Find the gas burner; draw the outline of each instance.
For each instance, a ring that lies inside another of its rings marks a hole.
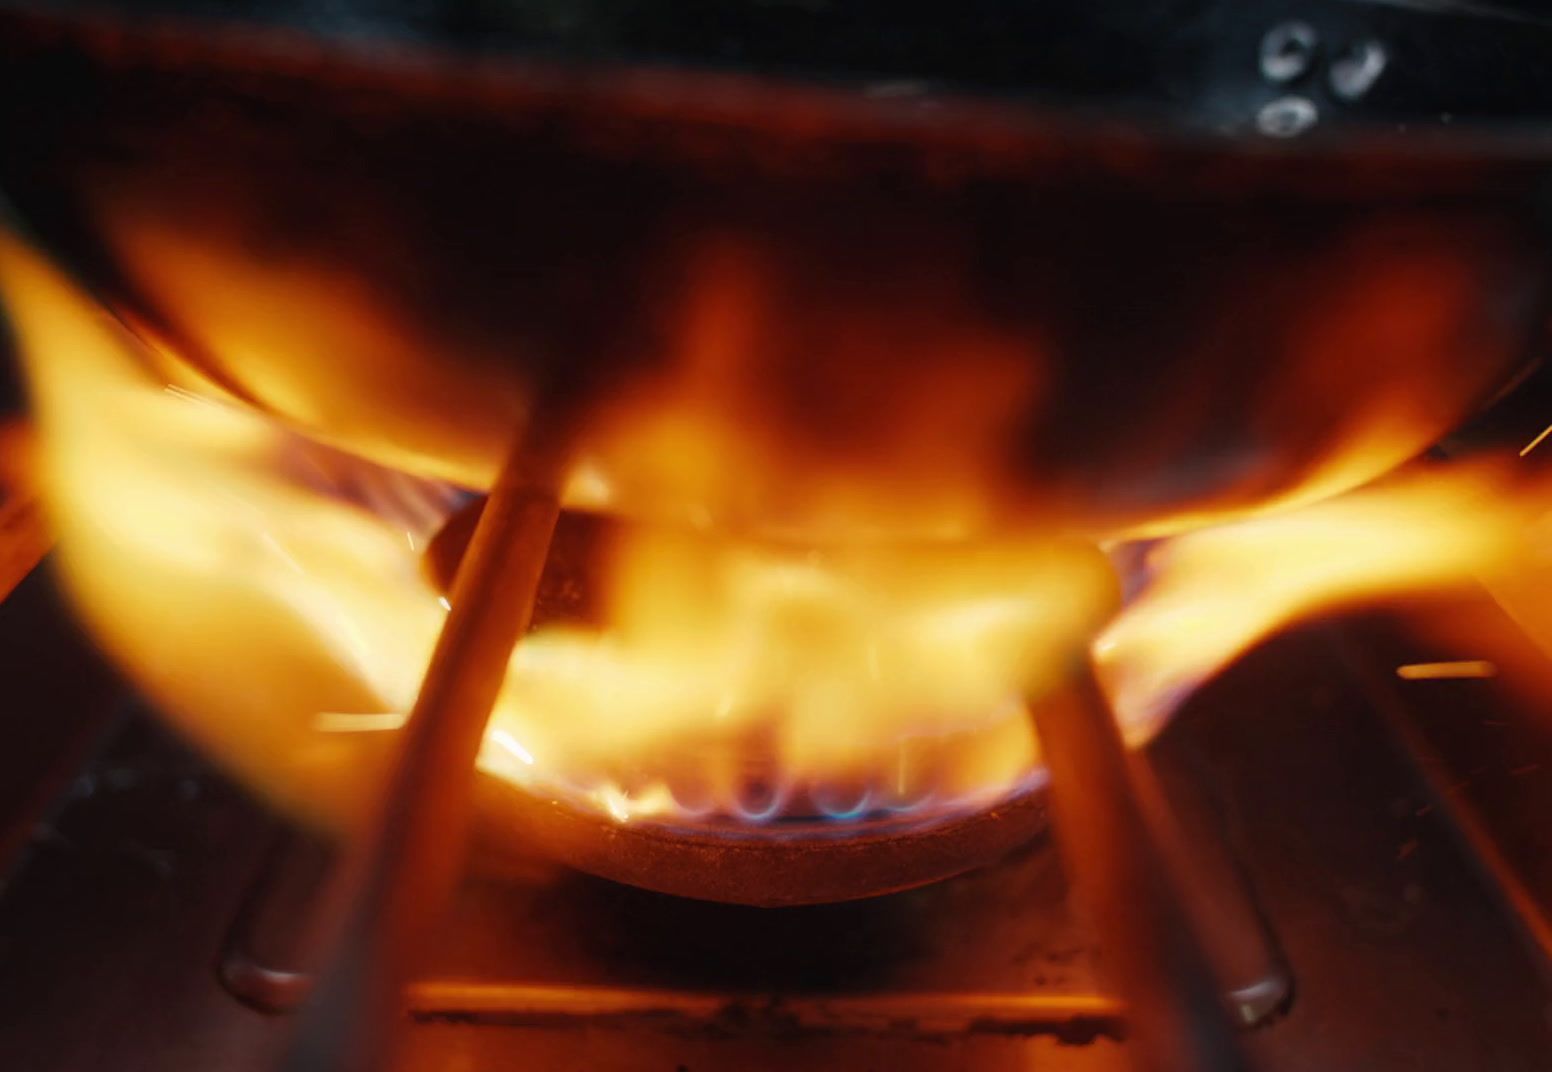
[[[522,791],[487,785],[482,813],[484,824],[578,869],[650,890],[707,900],[763,906],[827,903],[880,895],[933,882],[997,861],[1034,838],[1046,825],[1044,794],[1033,788],[984,807],[960,812],[938,812],[931,818],[891,816],[811,820],[790,818],[754,824],[742,822],[698,823],[693,826],[646,821],[624,823],[553,800],[547,801]]]
[[[592,3],[211,5],[0,1],[0,296],[30,391],[27,435],[0,439],[0,589],[19,652],[48,647],[46,582],[24,578],[48,548],[84,623],[145,704],[235,780],[230,785],[139,719],[0,750],[51,767],[5,812],[0,851],[38,833],[0,904],[0,1038],[30,1069],[130,1064],[348,1072],[499,1065],[911,1066],[891,1046],[961,1047],[975,1065],[1048,1063],[1212,1072],[1351,1066],[1539,1068],[1548,1052],[1546,851],[1525,820],[1547,811],[1548,734],[1521,730],[1552,698],[1548,371],[1537,381],[1552,277],[1548,142],[1517,125],[1552,108],[1552,24],[1512,3],[969,3]],[[9,680],[41,725],[99,692],[48,687],[96,661],[73,639]],[[1480,581],[1468,614],[1412,618],[1428,600]],[[1399,607],[1413,638],[1338,616]],[[1498,432],[1446,439],[1486,408]],[[1534,435],[1510,412],[1534,396]]]
[[[1250,879],[1249,910],[1276,934],[1243,945],[1238,991],[1283,996],[1251,1007],[1258,1067],[1275,1072],[1322,1068],[1538,1071],[1551,1044],[1540,952],[1524,941],[1548,914],[1533,875],[1540,865],[1525,811],[1493,803],[1507,790],[1546,792],[1546,772],[1510,775],[1533,761],[1538,714],[1516,708],[1510,678],[1531,645],[1495,646],[1499,678],[1398,679],[1394,666],[1441,663],[1460,649],[1421,641],[1382,619],[1352,619],[1272,641],[1196,697],[1154,753],[1199,800],[1186,810],[1201,843],[1224,845],[1227,872]],[[988,868],[914,891],[845,904],[762,910],[654,895],[508,854],[468,877],[411,990],[407,1068],[502,1067],[540,1056],[554,1064],[777,1071],[798,1055],[814,1069],[1044,1066],[1111,1072],[1129,1060],[1121,1004],[1103,982],[1097,937],[1073,914],[1056,856],[1039,840]],[[41,577],[0,607],[0,635],[36,637],[33,678],[7,734],[37,720],[65,738],[110,740],[86,765],[62,753],[55,785],[78,787],[40,827],[0,899],[1,1052],[39,1072],[100,1064],[103,1053],[133,1053],[145,1068],[272,1072],[291,1020],[247,1008],[294,1008],[307,984],[294,951],[298,921],[313,907],[333,855],[253,801],[139,714],[124,722],[112,693],[83,690],[82,657]],[[1441,604],[1430,617],[1508,638],[1515,629],[1479,595]],[[216,961],[240,998],[222,989],[209,969]],[[1284,949],[1296,975],[1277,967]]]

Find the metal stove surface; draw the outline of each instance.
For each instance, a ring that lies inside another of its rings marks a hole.
[[[1552,767],[1530,758],[1548,743],[1504,681],[1396,682],[1390,666],[1453,656],[1373,619],[1300,630],[1261,647],[1196,697],[1156,750],[1161,766],[1184,775],[1204,796],[1291,970],[1297,991],[1288,1011],[1248,1034],[1257,1067],[1275,1071],[1531,1072],[1552,1065],[1552,992],[1544,975],[1548,857],[1523,809],[1552,790]],[[791,1069],[1113,1069],[1127,1067],[1120,1008],[1100,985],[1103,949],[1068,908],[1056,855],[1038,842],[993,868],[921,890],[850,904],[770,911],[711,905],[646,893],[531,862],[469,879],[412,999],[415,1021],[406,1062],[412,1072],[530,1068],[631,1072]],[[34,1071],[270,1072],[292,1021],[237,999],[221,976],[262,969],[284,987],[288,876],[298,867],[294,832],[168,737],[120,692],[66,625],[46,578],[34,575],[0,608],[0,641],[17,688],[0,714],[0,786],[6,787],[5,830],[31,829],[0,896],[0,1068]],[[1506,626],[1489,601],[1471,595],[1444,611]]]

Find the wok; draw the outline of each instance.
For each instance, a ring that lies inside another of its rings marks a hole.
[[[1547,29],[1516,9],[1457,15],[1446,5],[1136,3],[1132,5],[969,3],[532,3],[486,5],[20,4],[0,13],[0,186],[27,229],[167,361],[193,367],[216,388],[368,457],[475,488],[487,486],[516,426],[537,408],[554,412],[589,476],[570,492],[573,504],[782,532],[962,532],[1034,523],[1108,532],[1170,529],[1212,513],[1328,493],[1364,480],[1424,448],[1514,379],[1538,330],[1549,257],[1542,217],[1550,142],[1526,121],[1552,99]],[[634,408],[644,399],[712,429],[692,446],[734,472],[694,480],[644,446]],[[1296,14],[1317,38],[1291,79],[1267,75],[1265,32]],[[1371,91],[1354,94],[1334,74],[1365,42],[1379,42],[1384,67]]]
[[[1336,491],[1374,476],[1428,446],[1513,382],[1534,355],[1550,261],[1544,216],[1552,143],[1527,122],[1552,101],[1551,33],[1532,20],[1358,4],[1146,3],[1007,3],[651,2],[289,5],[125,0],[114,5],[0,5],[0,187],[19,226],[148,344],[148,357],[319,438],[388,464],[476,489],[488,487],[518,428],[541,414],[575,461],[570,505],[801,537],[958,535],[1015,527],[1141,534]],[[482,811],[581,867],[674,892],[765,902],[857,896],[931,880],[998,855],[1043,825],[1038,795],[937,828],[810,840],[619,829],[484,780]],[[1265,35],[1297,14],[1320,42],[1291,77],[1264,73]],[[1333,72],[1373,40],[1389,57],[1376,83],[1356,96]],[[235,729],[220,729],[228,758],[248,756]]]

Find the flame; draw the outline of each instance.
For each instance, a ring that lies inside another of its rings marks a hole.
[[[706,537],[679,529],[643,528],[624,533],[611,554],[603,628],[558,624],[539,628],[519,647],[498,721],[511,732],[504,769],[521,781],[548,767],[591,774],[594,783],[573,785],[615,816],[685,811],[750,821],[776,814],[838,817],[921,809],[930,796],[934,813],[991,801],[1018,788],[1036,768],[1037,752],[1023,700],[1059,685],[1109,584],[1098,556],[1078,545],[1026,543],[970,547],[851,547],[824,551]]]
[[[1444,467],[1416,466],[1380,483],[1299,510],[1201,529],[1158,544],[1142,554],[1145,582],[1140,593],[1095,641],[1094,654],[1120,720],[1132,736],[1145,739],[1186,696],[1244,651],[1289,624],[1325,613],[1490,576],[1519,561],[1552,494],[1546,481],[1525,478],[1504,459],[1494,458]]]
[[[287,807],[306,816],[350,817],[361,803],[359,779],[339,775],[357,769],[365,779],[386,759],[386,739],[314,731],[320,712],[380,713],[397,708],[384,700],[413,694],[443,612],[422,594],[411,542],[428,534],[432,498],[399,497],[414,503],[394,525],[353,501],[339,476],[350,471],[340,455],[299,441],[255,414],[151,378],[147,356],[133,338],[21,246],[0,240],[0,265],[13,329],[29,364],[33,409],[43,428],[36,465],[58,545],[56,561],[97,637],[138,683],[192,738],[252,784],[266,787]]]
[[[820,542],[876,538],[964,539],[1003,529],[1068,525],[1107,535],[1166,536],[1239,514],[1317,501],[1377,477],[1425,449],[1507,377],[1523,347],[1526,296],[1506,257],[1517,239],[1459,218],[1377,211],[1298,241],[1285,264],[1231,232],[1205,234],[1200,279],[1182,288],[1131,265],[1096,273],[1093,250],[1074,250],[1071,274],[1038,241],[1007,266],[1022,283],[1004,292],[998,260],[1019,245],[931,215],[828,238],[748,221],[666,228],[631,255],[652,270],[582,272],[559,290],[552,279],[491,322],[488,304],[510,281],[462,280],[463,305],[402,245],[416,230],[375,243],[362,234],[383,205],[313,236],[263,212],[198,196],[168,212],[164,173],[145,184],[111,181],[92,222],[104,250],[134,288],[132,327],[172,364],[193,360],[234,396],[376,463],[473,487],[489,486],[514,426],[543,390],[570,395],[567,424],[580,457],[563,496],[568,508]],[[522,305],[553,292],[556,308]]]
[[[730,238],[702,241],[687,257],[684,307],[675,313],[673,361],[645,376],[590,418],[581,476],[568,487],[570,501],[594,509],[639,503],[669,504],[669,517],[700,528],[743,529],[812,540],[961,539],[986,531],[1007,501],[1020,422],[1041,397],[1050,354],[1030,327],[1018,336],[981,321],[968,295],[949,293],[940,272],[929,270],[888,297],[835,308],[836,298],[810,280],[799,298],[774,250]],[[795,332],[788,306],[798,300],[827,330]]]
[[[1114,574],[1091,546],[1018,532],[967,542],[801,544],[708,531],[728,518],[690,517],[668,523],[615,522],[589,583],[598,604],[590,617],[542,621],[515,650],[479,762],[485,774],[611,817],[707,823],[945,813],[990,804],[1039,780],[1040,754],[1024,704],[1059,685],[1113,601]],[[38,460],[66,579],[103,643],[147,694],[196,741],[288,809],[325,824],[349,823],[360,813],[410,705],[449,605],[425,567],[425,547],[466,497],[460,490],[348,454],[237,403],[184,367],[173,370],[30,251],[0,238],[0,274],[44,429]],[[1093,641],[1092,657],[1130,740],[1145,741],[1195,687],[1260,640],[1302,618],[1496,570],[1523,557],[1550,490],[1497,459],[1442,469],[1417,468],[1338,498],[1236,519],[1124,550],[1142,563],[1140,591]],[[761,325],[759,266],[727,251],[713,263],[685,333],[686,366],[646,405],[603,417],[611,480],[672,481],[666,499],[727,504],[736,520],[740,477],[769,471],[782,447],[741,416],[737,355]],[[972,428],[991,394],[1027,402],[1026,355],[988,336],[971,349],[974,373],[939,390],[939,424],[880,439],[924,475],[947,532],[959,532],[984,504],[980,463],[1003,433]],[[1393,450],[1414,431],[1402,414],[1395,438],[1384,419],[1355,429],[1345,458]],[[846,505],[865,483],[842,471],[811,489],[818,502]],[[908,376],[885,412],[920,410],[929,386]],[[610,482],[584,458],[572,485],[607,500]],[[1325,469],[1309,486],[1350,484],[1353,474]],[[922,445],[947,441],[968,446],[934,460]],[[877,501],[858,513],[888,517]]]
[[[1038,751],[1023,702],[1058,684],[1112,596],[1113,575],[1093,547],[1054,539],[818,549],[747,539],[718,539],[672,526],[622,526],[600,565],[601,621],[543,623],[515,651],[479,763],[486,773],[625,821],[648,815],[751,822],[785,816],[849,818],[920,811],[934,816],[995,801],[1038,778]],[[327,824],[354,820],[412,701],[448,605],[424,567],[425,546],[462,499],[456,490],[346,455],[226,399],[186,373],[180,385],[160,382],[155,356],[26,249],[0,243],[0,272],[33,383],[35,410],[45,430],[39,472],[59,536],[63,573],[98,636],[150,698],[200,744],[289,809]]]

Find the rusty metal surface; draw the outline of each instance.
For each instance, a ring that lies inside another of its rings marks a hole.
[[[1261,1066],[1274,1072],[1404,1070],[1423,1072],[1529,1072],[1545,1068],[1552,1049],[1552,1007],[1539,959],[1455,835],[1447,804],[1418,773],[1340,651],[1375,640],[1368,627],[1336,636],[1318,625],[1278,639],[1252,654],[1200,694],[1167,747],[1193,750],[1219,793],[1222,814],[1290,962],[1297,988],[1288,1017],[1250,1038]],[[1506,702],[1498,714],[1505,720],[1535,716]],[[1454,717],[1478,718],[1477,712],[1457,709]],[[1495,613],[1479,596],[1483,614]]]
[[[410,1005],[422,1020],[512,1024],[651,1021],[660,1027],[770,1030],[780,1032],[942,1037],[964,1033],[1051,1035],[1072,1041],[1117,1033],[1118,1003],[1096,988],[1091,961],[1092,940],[1065,908],[1066,887],[1055,860],[1042,842],[1018,852],[996,867],[936,885],[874,900],[773,910],[689,900],[619,885],[534,860],[522,872],[503,859],[504,873],[470,877],[439,941],[427,975],[411,990]],[[294,962],[291,935],[324,872],[322,850],[304,838],[275,857],[236,925],[225,972],[244,996],[264,1004],[292,1004],[298,996],[275,991]]]
[[[1549,682],[1526,683],[1519,668],[1545,659],[1532,640],[1478,606],[1448,603],[1433,609],[1435,618],[1446,613],[1455,621],[1444,637],[1371,630],[1371,643],[1360,649],[1348,644],[1340,650],[1353,664],[1374,707],[1396,734],[1468,855],[1541,958],[1544,970],[1552,977],[1552,833],[1544,820],[1552,811],[1552,718],[1546,717]],[[1490,670],[1480,676],[1402,678],[1394,668],[1406,664],[1451,665],[1451,660],[1492,655],[1476,661]],[[1511,717],[1517,706],[1526,717]]]
[[[31,426],[24,418],[0,415],[0,643],[9,702],[0,707],[0,878],[29,838],[33,824],[46,812],[119,712],[114,676],[91,655],[90,642],[64,614],[49,580],[36,572],[53,541],[34,478],[35,441]],[[0,413],[13,406],[12,387],[4,380],[6,347],[0,338]],[[57,717],[37,719],[38,710],[55,710]]]
[[[1035,726],[1050,773],[1055,838],[1070,884],[1070,900],[1093,922],[1098,943],[1104,951],[1104,980],[1124,999],[1129,1041],[1138,1072],[1250,1072],[1237,1026],[1220,994],[1194,918],[1186,909],[1147,802],[1155,798],[1139,790],[1150,774],[1142,756],[1128,751],[1100,685],[1091,677],[1075,685],[1064,700],[1034,708]]]
[[[5,702],[0,702],[0,882],[31,837],[35,826],[53,806],[123,710],[113,674],[99,663],[78,627],[69,621],[48,577],[37,571],[17,584],[0,605],[0,669],[5,681]]]
[[[26,860],[0,902],[0,1066],[8,1069],[133,1072],[262,1068],[277,1039],[275,1023],[232,1000],[215,982],[214,961],[233,905],[251,878],[257,844],[269,821],[250,802],[147,724],[133,724],[74,781],[62,809],[37,829]]]
[[[885,899],[811,908],[764,910],[705,904],[634,890],[529,860],[471,880],[437,946],[432,973],[415,988],[407,1067],[416,1072],[534,1067],[611,1072],[791,1069],[1044,1069],[1103,1072],[1120,1067],[1127,1048],[1106,1034],[1115,1009],[1093,983],[1101,954],[1068,912],[1056,859],[1037,846],[991,870]],[[1552,1054],[1548,999],[1535,954],[1455,835],[1445,810],[1318,629],[1266,645],[1203,692],[1161,746],[1166,757],[1190,765],[1287,954],[1299,991],[1287,1015],[1247,1037],[1260,1064],[1273,1072],[1533,1072]],[[140,724],[97,760],[46,831],[0,901],[0,1065],[37,1072],[84,1069],[270,1071],[291,1019],[255,1012],[220,985],[216,965],[276,828],[267,816],[160,734]],[[1520,717],[1502,695],[1502,719]]]

